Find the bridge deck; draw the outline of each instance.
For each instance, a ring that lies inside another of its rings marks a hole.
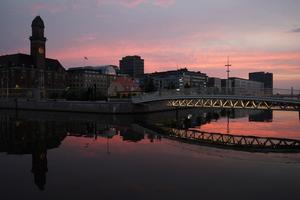
[[[178,95],[174,94],[175,95],[159,95],[150,95],[135,97],[131,100],[135,104],[144,103],[148,103],[162,101],[168,101],[167,106],[172,107],[199,107],[222,108],[235,108],[258,109],[284,110],[293,110],[300,111],[300,99],[285,98],[271,97],[246,96],[230,95],[181,95],[183,94]]]
[[[267,97],[261,96],[251,96],[231,95],[194,95],[190,94],[184,95],[185,94],[176,95],[178,94],[171,95],[167,95],[149,94],[145,94],[147,95],[142,95],[137,97],[133,97],[132,100],[133,103],[143,103],[157,101],[173,100],[177,100],[202,99],[214,99],[235,100],[242,100],[263,101],[274,102],[285,103],[289,103],[300,104],[300,99],[298,98],[283,98],[275,96]]]

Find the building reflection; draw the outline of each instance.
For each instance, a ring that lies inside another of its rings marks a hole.
[[[34,182],[40,190],[45,190],[48,168],[47,151],[50,149],[58,148],[64,139],[69,136],[72,137],[81,137],[90,138],[94,140],[101,139],[107,139],[107,153],[110,154],[109,141],[110,140],[117,136],[121,137],[123,141],[138,142],[145,139],[145,133],[131,130],[130,127],[126,127],[123,125],[111,125],[102,121],[93,120],[73,121],[58,121],[43,119],[31,119],[29,120],[24,117],[21,119],[11,114],[2,114],[0,116],[0,153],[3,152],[14,155],[22,155],[31,154],[32,158],[32,163],[31,172],[34,177]],[[155,137],[148,137],[150,142],[154,142]]]
[[[46,175],[48,171],[47,162],[47,151],[51,149],[59,147],[59,146],[66,136],[66,134],[62,126],[54,122],[44,121],[24,121],[5,115],[7,116],[0,116],[0,152],[5,152],[8,154],[14,154],[18,155],[31,154],[32,156],[32,166],[31,171],[34,177],[34,181],[40,190],[44,190],[46,183]]]
[[[68,123],[67,131],[69,136],[82,137],[94,138],[96,140],[100,137],[104,138],[113,139],[114,136],[119,136],[121,137],[123,141],[138,142],[144,139],[145,139],[145,133],[140,132],[136,132],[129,127],[130,125],[127,127],[119,125],[113,125],[100,123],[96,121],[91,121],[93,122],[76,122]]]
[[[272,122],[273,120],[273,111],[271,110],[266,110],[264,111],[263,111],[255,113],[249,115],[249,122]]]
[[[44,149],[42,145],[40,150],[39,147],[38,147],[36,151],[32,152],[32,169],[31,171],[34,175],[34,181],[40,190],[44,190],[45,189],[46,179],[46,173],[48,172],[47,161],[47,149]]]
[[[209,109],[207,110],[202,110],[195,112],[195,110],[189,110],[179,113],[174,114],[173,118],[166,119],[161,119],[164,123],[165,126],[169,126],[180,129],[185,129],[188,123],[188,128],[199,127],[203,125],[208,124],[212,122],[216,122],[222,119],[227,119],[227,124],[228,134],[230,131],[230,121],[233,119],[240,119],[244,118],[250,122],[273,122],[273,110],[254,110],[230,109],[223,109],[215,110]],[[187,119],[190,121],[187,123]]]
[[[33,117],[32,112],[30,116],[22,115],[19,117],[11,113],[0,113],[0,152],[5,152],[8,154],[21,155],[30,154],[32,157],[32,163],[31,172],[34,178],[34,182],[40,190],[44,190],[46,185],[48,166],[47,153],[49,149],[58,148],[66,137],[80,137],[89,138],[92,140],[106,140],[107,150],[107,154],[112,153],[109,144],[116,136],[127,142],[139,142],[145,140],[151,142],[159,142],[162,137],[154,133],[145,131],[144,129],[140,129],[138,125],[141,121],[140,119],[156,123],[165,123],[169,126],[175,126],[181,129],[185,118],[190,115],[190,127],[200,126],[226,118],[228,119],[228,131],[229,127],[230,119],[249,117],[249,121],[258,121],[267,122],[272,121],[273,116],[272,111],[256,112],[248,112],[236,110],[206,110],[202,111],[196,110],[191,111],[189,110],[178,114],[173,112],[167,113],[161,113],[158,115],[140,116],[138,121],[135,119],[129,122],[117,118],[112,121],[101,117],[81,118],[79,115],[77,119],[68,120],[64,116],[60,118],[58,113],[56,117],[48,118],[46,114],[41,117]]]
[[[138,132],[128,129],[126,129],[120,132],[120,136],[122,136],[124,142],[125,141],[138,142],[144,139],[144,133],[140,132]]]

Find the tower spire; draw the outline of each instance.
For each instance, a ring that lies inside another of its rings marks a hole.
[[[33,59],[34,63],[37,68],[44,69],[45,67],[45,54],[46,52],[45,47],[46,39],[44,36],[44,27],[45,29],[44,23],[41,17],[40,16],[36,16],[32,22],[31,26],[32,30],[32,36],[30,37],[31,49],[30,48],[31,55]]]
[[[40,16],[36,16],[32,22],[31,26],[32,30],[32,35],[30,38],[31,49],[30,50],[33,63],[38,70],[39,68],[39,73],[36,78],[36,83],[35,87],[40,88],[44,88],[44,84],[45,76],[44,71],[46,67],[46,55],[45,57],[46,51],[45,47],[46,42],[46,38],[44,36],[44,27],[45,29],[44,23],[41,17]]]

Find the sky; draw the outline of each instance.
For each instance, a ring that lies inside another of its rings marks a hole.
[[[109,64],[118,65],[121,58],[128,55],[140,55],[145,61],[145,72],[163,71],[186,67],[191,70],[204,72],[213,77],[226,78],[225,64],[229,55],[232,66],[230,76],[248,78],[248,73],[255,71],[265,71],[274,73],[274,85],[278,88],[291,88],[300,89],[300,0],[171,0],[42,0],[0,0],[0,7],[0,55],[18,53],[30,53],[29,38],[31,31],[31,22],[36,15],[40,15],[43,19],[45,24],[45,36],[47,37],[46,50],[47,57],[59,59],[65,68],[89,65],[104,65]]]

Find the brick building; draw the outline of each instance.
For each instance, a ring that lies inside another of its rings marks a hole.
[[[102,96],[107,96],[107,91],[112,81],[116,80],[116,75],[110,74],[104,74],[100,71],[92,67],[77,67],[75,68],[69,68],[67,72],[67,85],[70,89],[81,90],[83,91],[89,89],[93,89]]]
[[[34,18],[31,25],[32,31],[32,35],[30,38],[30,55],[20,53],[0,56],[0,85],[1,89],[0,96],[16,96],[14,95],[32,97],[34,91],[39,90],[39,95],[44,96],[54,91],[61,91],[65,89],[65,79],[66,73],[64,68],[57,59],[46,58],[46,42],[47,40],[44,36],[44,23],[40,16]]]

